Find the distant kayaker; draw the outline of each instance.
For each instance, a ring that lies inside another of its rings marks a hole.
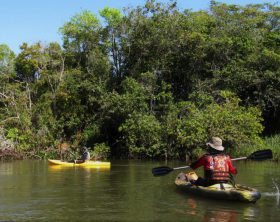
[[[84,148],[83,146],[80,152],[81,156],[81,159],[75,160],[74,159],[74,163],[78,163],[77,164],[85,162],[90,160],[90,154],[87,148],[87,147],[84,146]]]
[[[228,155],[224,154],[224,148],[222,145],[222,140],[218,137],[212,137],[210,141],[206,143],[208,153],[204,155],[196,161],[189,166],[194,170],[201,166],[204,166],[204,178],[199,177],[196,181],[192,181],[195,185],[202,186],[209,186],[215,184],[224,183],[228,183],[230,180],[230,174],[237,174],[237,171],[235,167],[233,167],[231,159]]]

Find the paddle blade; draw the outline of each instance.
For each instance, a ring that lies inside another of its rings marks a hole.
[[[155,176],[160,176],[165,175],[174,170],[172,169],[174,168],[172,168],[165,166],[160,166],[162,167],[157,167],[152,169],[152,174]]]
[[[272,156],[272,151],[269,149],[265,149],[267,150],[260,150],[253,153],[249,156],[248,155],[247,159],[254,160],[265,160],[272,159],[273,155]]]

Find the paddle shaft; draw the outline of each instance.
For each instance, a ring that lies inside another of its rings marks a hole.
[[[253,152],[252,154],[247,157],[242,157],[231,159],[232,161],[243,160],[249,159],[250,160],[263,160],[272,159],[272,151],[268,149],[266,150],[261,150]],[[152,169],[152,172],[154,176],[158,176],[167,174],[174,170],[190,168],[190,166],[184,166],[180,167],[172,168],[165,166],[161,166],[163,167],[157,167]]]
[[[184,167],[178,167],[172,169],[174,170],[183,169],[190,168],[190,166],[182,166]]]
[[[189,166],[181,166],[183,167],[179,167],[173,168],[173,170],[186,169],[191,167]],[[247,159],[247,157],[238,157],[240,158],[236,158],[232,159],[232,161],[241,160]]]
[[[248,158],[246,157],[238,157],[240,158],[235,158],[231,160],[233,161],[240,160],[244,160]]]

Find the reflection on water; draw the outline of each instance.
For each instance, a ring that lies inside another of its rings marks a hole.
[[[6,164],[0,164],[0,175],[12,175],[13,173],[13,164],[9,162],[4,163]]]
[[[204,221],[207,222],[237,222],[237,213],[233,211],[226,211],[212,210],[214,211],[209,211],[206,215],[205,213]]]
[[[64,167],[66,166],[56,165],[50,165],[49,163],[48,167],[49,171],[53,172],[60,171],[69,170],[73,171],[74,170],[78,170],[80,169],[86,172],[106,172],[110,171],[110,167],[96,168],[98,167],[82,167],[76,166],[78,167],[73,166],[69,167],[69,166]]]
[[[198,213],[197,210],[197,202],[196,200],[192,198],[188,198],[187,200],[187,204],[189,208],[187,212],[188,214],[192,215],[196,215]]]
[[[33,161],[25,160],[12,162],[0,162],[0,221],[131,221],[180,221],[199,222],[204,221],[208,222],[261,221],[278,221],[280,216],[278,183],[280,176],[278,164],[266,162],[256,164],[252,162],[244,163],[239,162],[237,166],[239,173],[236,179],[238,183],[254,187],[261,191],[263,197],[255,204],[250,204],[226,201],[217,201],[179,193],[174,184],[174,180],[178,172],[159,177],[152,177],[151,169],[161,163],[144,161],[120,161],[112,162],[111,169],[91,169],[79,167],[70,167],[65,168],[48,165],[47,161]],[[167,164],[171,167],[183,166],[179,161]],[[266,178],[274,178],[274,181]]]
[[[199,215],[203,212],[203,221],[208,222],[235,222],[239,221],[241,214],[244,219],[249,220],[254,220],[258,217],[259,211],[258,207],[244,205],[244,207],[240,208],[235,208],[231,206],[225,207],[228,203],[225,203],[225,205],[215,204],[215,207],[211,206],[211,201],[206,202],[209,204],[203,206],[203,202],[199,203],[197,199],[192,197],[188,197],[186,203],[187,201],[187,214],[192,215],[190,216]]]

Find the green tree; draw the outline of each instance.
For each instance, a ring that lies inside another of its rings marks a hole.
[[[67,64],[74,68],[80,66],[85,69],[88,65],[89,59],[96,53],[99,57],[102,50],[102,46],[100,43],[101,38],[100,37],[102,28],[100,22],[94,14],[86,10],[82,12],[75,15],[71,18],[69,22],[65,23],[59,30],[63,37],[63,46],[66,51],[67,60]]]
[[[179,133],[178,134],[178,142],[185,147],[184,148],[183,153],[187,153],[191,156],[195,155],[201,148],[205,147],[205,141],[206,141],[213,136],[218,136],[222,138],[229,149],[238,149],[243,145],[257,145],[262,143],[260,136],[259,136],[263,129],[261,123],[262,119],[260,110],[254,107],[246,108],[239,105],[240,101],[235,95],[227,91],[221,91],[215,102],[215,100],[209,96],[200,95],[194,94],[193,101],[191,102],[184,102],[179,105],[181,111],[180,122],[178,126]]]
[[[5,44],[0,44],[0,74],[1,76],[11,74],[15,73],[14,72],[14,63],[15,55],[13,51]]]
[[[133,113],[119,128],[120,132],[124,135],[124,139],[126,147],[128,147],[129,151],[129,156],[135,158],[152,157],[160,155],[162,153],[161,140],[161,129],[160,122],[152,115],[147,115],[140,113]]]
[[[23,43],[20,47],[21,51],[22,50],[16,58],[15,63],[15,64],[18,80],[30,83],[34,82],[39,79],[39,78],[41,74],[41,70],[45,68],[44,66],[46,65],[46,60],[45,56],[41,51],[43,47],[40,43],[37,43],[30,46],[29,47],[27,43]]]
[[[124,33],[122,32],[124,24],[123,21],[123,16],[119,10],[114,8],[105,7],[104,9],[99,11],[99,13],[105,20],[106,25],[103,30],[103,40],[106,47],[108,51],[109,57],[111,58],[112,64],[112,77],[116,77],[121,79],[124,75],[123,70],[123,65],[124,59],[122,49],[122,43],[121,41],[123,40],[122,36]]]
[[[249,5],[245,7],[220,4],[218,4],[212,7],[212,12],[217,22],[216,28],[212,29],[210,42],[209,40],[208,45],[210,53],[208,57],[211,59],[209,63],[214,77],[209,78],[198,87],[206,89],[209,92],[213,92],[219,89],[227,89],[236,93],[241,99],[244,105],[249,106],[257,106],[261,108],[263,115],[266,128],[265,132],[268,133],[278,132],[279,114],[279,101],[278,94],[280,58],[279,53],[279,12],[279,7],[268,4],[258,5]],[[215,55],[219,56],[216,60]]]

